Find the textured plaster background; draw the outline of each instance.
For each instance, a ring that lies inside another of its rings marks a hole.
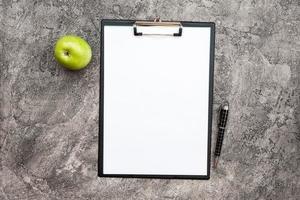
[[[52,0],[46,1],[0,0],[0,189],[0,200],[27,199],[37,200],[52,199],[242,199],[300,199],[300,6],[299,0],[253,0],[249,1],[183,0],[168,1],[148,0],[120,0],[80,1]],[[210,181],[142,179],[111,179],[97,178],[98,110],[99,95],[100,35],[100,20],[104,18],[127,19],[152,19],[157,16],[169,20],[214,21],[216,25],[216,55],[215,60],[213,141],[215,141],[218,105],[227,98],[231,103],[230,120],[224,143],[222,157],[218,170],[212,170]],[[94,55],[91,63],[87,69],[77,72],[71,72],[63,69],[53,60],[53,45],[59,36],[71,33],[76,34],[86,39],[92,47]]]

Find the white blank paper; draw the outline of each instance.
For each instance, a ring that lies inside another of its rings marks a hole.
[[[183,33],[181,37],[160,36],[134,36],[132,26],[121,26],[105,25],[104,30],[104,76],[103,153],[103,174],[190,175],[207,175],[209,87],[210,34],[210,27],[183,27]],[[145,27],[138,30],[145,32],[157,31],[176,32],[176,28]]]

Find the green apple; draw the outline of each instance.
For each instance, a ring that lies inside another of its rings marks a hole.
[[[63,66],[68,69],[73,70],[79,70],[87,66],[91,59],[92,55],[92,53],[90,45],[83,39],[77,36],[71,35],[67,35],[60,38],[59,38],[55,45],[54,52],[55,59]]]

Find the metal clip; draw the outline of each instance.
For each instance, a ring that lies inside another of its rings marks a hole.
[[[134,35],[136,36],[149,35],[157,35],[174,36],[182,36],[182,24],[179,22],[169,22],[163,21],[159,18],[156,18],[152,21],[136,21],[133,26]],[[178,31],[177,33],[169,34],[158,34],[160,33],[149,34],[136,31],[138,26],[153,26],[170,27],[179,27]]]

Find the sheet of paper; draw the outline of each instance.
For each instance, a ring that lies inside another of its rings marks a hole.
[[[103,174],[137,174],[160,175],[207,175],[208,123],[209,83],[210,27],[184,27],[182,37],[158,36],[133,36],[132,26],[114,26],[110,25],[104,27],[104,109]],[[140,31],[153,31],[149,26]],[[161,28],[168,32],[173,30]]]

